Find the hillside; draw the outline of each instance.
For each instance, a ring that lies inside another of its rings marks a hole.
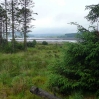
[[[48,34],[28,34],[28,37],[32,37],[41,38],[58,38],[71,39],[76,39],[76,34],[78,33],[68,33],[64,34],[60,33],[61,34],[54,34],[50,33]]]

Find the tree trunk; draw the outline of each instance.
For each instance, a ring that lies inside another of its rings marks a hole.
[[[27,49],[27,45],[26,42],[27,44],[26,37],[27,28],[26,25],[26,16],[27,18],[26,13],[26,0],[25,0],[24,4],[25,2],[24,9],[24,48],[25,52]]]
[[[5,21],[6,19],[6,39],[8,42],[8,34],[7,27],[8,29],[7,22],[7,0],[5,0],[5,4],[6,16]]]
[[[32,88],[30,90],[31,93],[39,96],[44,98],[53,99],[62,99],[60,98],[59,98],[45,91],[34,86],[32,86]]]
[[[14,7],[13,0],[12,1],[12,49],[14,53],[14,8],[13,5]]]
[[[0,17],[0,47],[2,43],[2,17]]]

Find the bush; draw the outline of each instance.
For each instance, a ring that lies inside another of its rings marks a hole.
[[[23,43],[19,42],[17,42],[15,46],[16,50],[24,50],[24,46]]]
[[[33,40],[33,45],[35,46],[37,44],[36,40]]]
[[[48,42],[44,41],[41,43],[44,45],[48,45]]]
[[[31,42],[32,41],[27,42],[27,47],[35,47],[37,43],[36,40],[34,40]]]
[[[7,42],[5,39],[2,41],[2,45],[0,46],[0,50],[3,52],[8,53],[12,53],[13,52],[12,45],[12,40],[11,42]],[[14,42],[14,46],[15,44],[14,48],[14,52],[20,51],[25,49],[24,48],[23,43],[15,41]]]
[[[6,53],[12,53],[12,45],[10,41],[9,43],[3,46],[2,51]]]
[[[81,40],[77,43],[70,43],[68,44],[68,48],[64,50],[64,58],[60,61],[56,62],[51,68],[51,73],[52,73],[49,80],[49,85],[52,87],[57,87],[61,93],[70,94],[73,92],[81,91],[84,92],[91,92],[98,93],[99,85],[99,52],[99,38],[97,36],[97,32],[95,31],[93,32],[88,32],[82,33],[81,32],[80,37],[84,38],[83,39],[79,39]]]

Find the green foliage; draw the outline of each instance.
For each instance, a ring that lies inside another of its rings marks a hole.
[[[49,74],[46,72],[48,72],[47,68],[49,64],[54,62],[54,60],[58,58],[53,55],[57,52],[60,57],[61,55],[60,48],[58,45],[56,49],[56,46],[52,44],[52,45],[45,46],[40,44],[39,46],[39,44],[33,48],[28,48],[26,52],[22,51],[15,53],[11,54],[1,53],[0,51],[0,99],[34,99],[44,99],[40,97],[30,93],[30,91],[29,91],[32,86],[36,86],[45,90],[49,92],[51,91],[46,87],[46,83],[48,79]],[[38,49],[40,48],[41,50]],[[11,44],[10,42],[9,44]]]
[[[5,39],[2,41],[2,45],[0,47],[0,51],[3,52],[8,53],[12,53],[13,52],[12,48],[12,40],[11,42],[7,42]],[[14,40],[15,47],[15,51],[14,52],[16,52],[24,50],[24,48],[23,43],[15,41]]]
[[[73,93],[70,97],[69,95],[69,99],[84,99],[83,94],[82,96],[81,92],[77,92]]]
[[[12,40],[11,42],[7,42],[5,39],[2,41],[2,45],[0,47],[0,51],[3,52],[8,53],[12,53],[13,52],[12,45]],[[25,50],[24,49],[24,47],[23,42],[18,42],[14,40],[14,46],[15,44],[14,48],[15,48],[14,52],[17,52]],[[27,46],[30,47],[35,47],[37,43],[36,40],[31,41],[33,42],[27,42]]]
[[[20,42],[14,41],[15,48],[15,52],[19,51],[24,50],[24,47],[22,43]]]
[[[11,42],[3,42],[1,46],[0,45],[0,50],[1,52],[10,53],[12,52],[12,46]]]
[[[33,45],[35,46],[37,44],[36,40],[33,40]]]
[[[91,31],[93,32],[84,31],[86,32],[79,33],[78,36],[78,43],[68,43],[68,48],[64,50],[64,56],[61,61],[56,61],[56,63],[51,66],[51,72],[52,74],[50,75],[49,84],[51,88],[56,87],[60,90],[57,91],[64,94],[71,94],[72,92],[76,92],[80,91],[85,92],[89,92],[98,93],[99,85],[99,78],[98,80],[99,74],[99,36],[97,31]]]
[[[92,22],[93,23],[98,21],[99,15],[99,4],[95,5],[92,5],[86,6],[86,10],[90,10],[88,15],[86,17],[87,20]]]
[[[44,41],[43,40],[42,45],[48,45],[48,42]]]
[[[35,47],[37,43],[36,40],[31,41],[33,42],[28,41],[30,42],[27,42],[27,47]]]

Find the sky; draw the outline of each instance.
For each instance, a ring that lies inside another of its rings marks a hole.
[[[99,0],[33,0],[35,4],[35,7],[33,9],[34,12],[38,13],[38,15],[33,15],[33,16],[36,20],[37,21],[32,21],[32,24],[36,26],[35,27],[33,30],[33,33],[73,33],[77,32],[77,27],[73,25],[67,24],[71,22],[76,22],[85,27],[86,29],[90,25],[90,21],[89,23],[85,18],[85,17],[88,13],[90,11],[86,10],[85,11],[85,6],[87,5],[98,4],[99,2]]]

